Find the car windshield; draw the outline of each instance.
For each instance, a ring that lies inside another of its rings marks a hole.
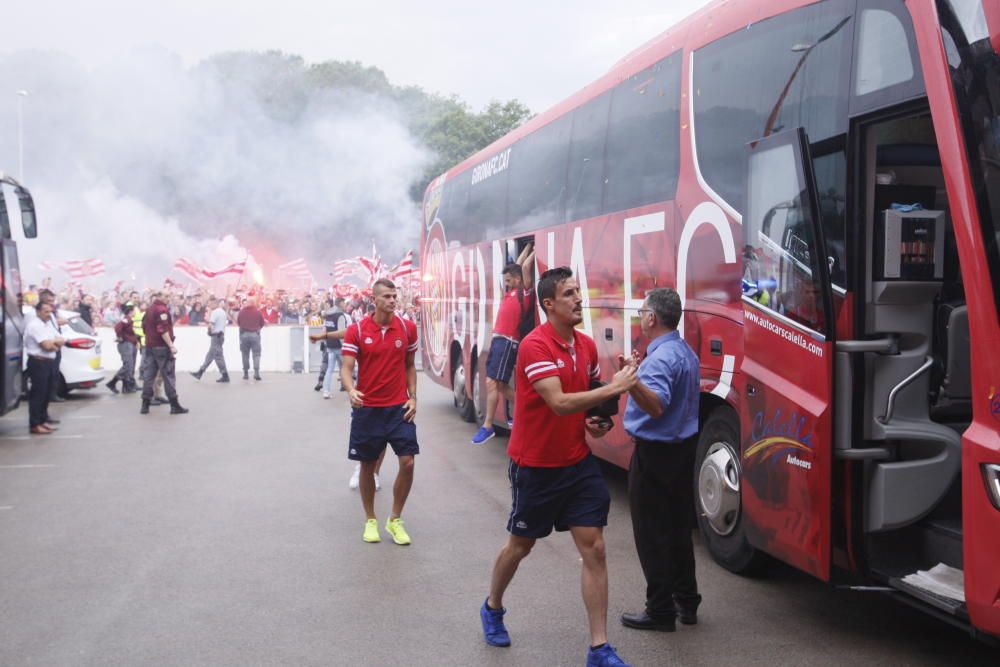
[[[68,321],[68,325],[73,331],[77,333],[91,336],[95,336],[96,334],[95,330],[85,321],[80,316],[71,316]]]
[[[981,0],[938,0],[943,36],[968,154],[971,177],[991,275],[994,296],[1000,313],[1000,56],[994,50],[990,40]]]

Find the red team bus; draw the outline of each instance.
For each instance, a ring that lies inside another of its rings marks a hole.
[[[422,232],[424,366],[434,381],[454,389],[456,407],[470,421],[482,414],[483,380],[491,326],[502,296],[501,269],[529,242],[535,243],[537,271],[568,264],[578,277],[584,297],[584,330],[596,340],[608,377],[616,356],[643,345],[635,317],[647,288],[675,286],[684,301],[682,333],[702,360],[701,430],[694,486],[705,545],[717,562],[735,573],[752,570],[766,553],[830,583],[873,583],[932,613],[986,635],[1000,635],[1000,58],[1000,3],[995,0],[748,0],[713,3],[622,59],[606,75],[434,180],[425,193]],[[626,468],[633,448],[619,423],[609,437],[590,443],[599,456]],[[951,592],[906,576],[941,564],[961,577]]]

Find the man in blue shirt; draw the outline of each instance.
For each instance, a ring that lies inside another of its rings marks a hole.
[[[697,589],[692,538],[694,508],[693,471],[698,432],[700,372],[698,358],[676,329],[682,315],[682,304],[676,291],[669,288],[656,288],[648,292],[639,314],[641,332],[650,342],[638,370],[639,382],[629,391],[623,426],[636,442],[629,473],[629,496],[635,542],[647,585],[645,610],[635,613],[623,613],[621,624],[634,629],[674,631],[677,616],[685,624],[697,623],[696,611],[701,599]]]

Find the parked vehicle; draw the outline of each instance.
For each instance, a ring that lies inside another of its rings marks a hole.
[[[61,396],[65,396],[72,390],[94,388],[102,382],[105,376],[105,370],[102,365],[101,350],[101,341],[95,330],[82,319],[78,313],[73,311],[59,310],[56,317],[66,322],[60,327],[60,334],[66,341],[62,349],[56,391]],[[25,317],[35,317],[34,310],[25,305],[23,312]]]
[[[422,238],[424,369],[431,379],[452,389],[462,418],[480,418],[490,328],[502,295],[501,270],[528,240],[535,242],[537,273],[565,264],[576,273],[583,296],[583,330],[596,340],[605,379],[614,371],[616,356],[644,346],[635,320],[646,289],[675,286],[686,307],[680,330],[701,359],[701,427],[695,490],[704,544],[717,562],[735,572],[750,572],[767,554],[833,584],[865,583],[973,632],[1000,636],[1000,316],[1000,4],[992,0],[719,0],[625,57],[601,78],[432,181],[424,195]],[[590,446],[597,455],[627,468],[633,447],[620,426]],[[944,568],[948,585],[928,581],[920,573]]]
[[[35,238],[38,234],[33,200],[28,190],[9,175],[0,171],[0,276],[3,282],[0,292],[0,349],[3,353],[3,361],[0,365],[0,415],[4,415],[18,406],[21,397],[23,361],[23,337],[25,325],[21,310],[21,278],[19,268],[17,244],[12,238],[10,223],[3,186],[11,187],[19,203],[22,227],[25,238]]]

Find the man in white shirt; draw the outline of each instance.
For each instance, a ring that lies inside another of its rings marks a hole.
[[[225,301],[219,298],[215,303],[215,307],[211,312],[207,323],[208,331],[211,341],[210,346],[202,365],[198,371],[191,373],[195,378],[200,380],[203,374],[214,361],[221,373],[221,377],[216,382],[226,383],[230,381],[227,370],[223,349],[225,328],[229,322],[229,317],[224,307]]]
[[[51,394],[51,387],[55,374],[57,354],[64,341],[60,336],[52,317],[52,305],[46,301],[42,301],[35,308],[37,317],[30,319],[26,327],[24,342],[25,353],[27,357],[27,373],[30,381],[29,396],[29,425],[31,434],[49,434],[56,430],[47,412]]]

